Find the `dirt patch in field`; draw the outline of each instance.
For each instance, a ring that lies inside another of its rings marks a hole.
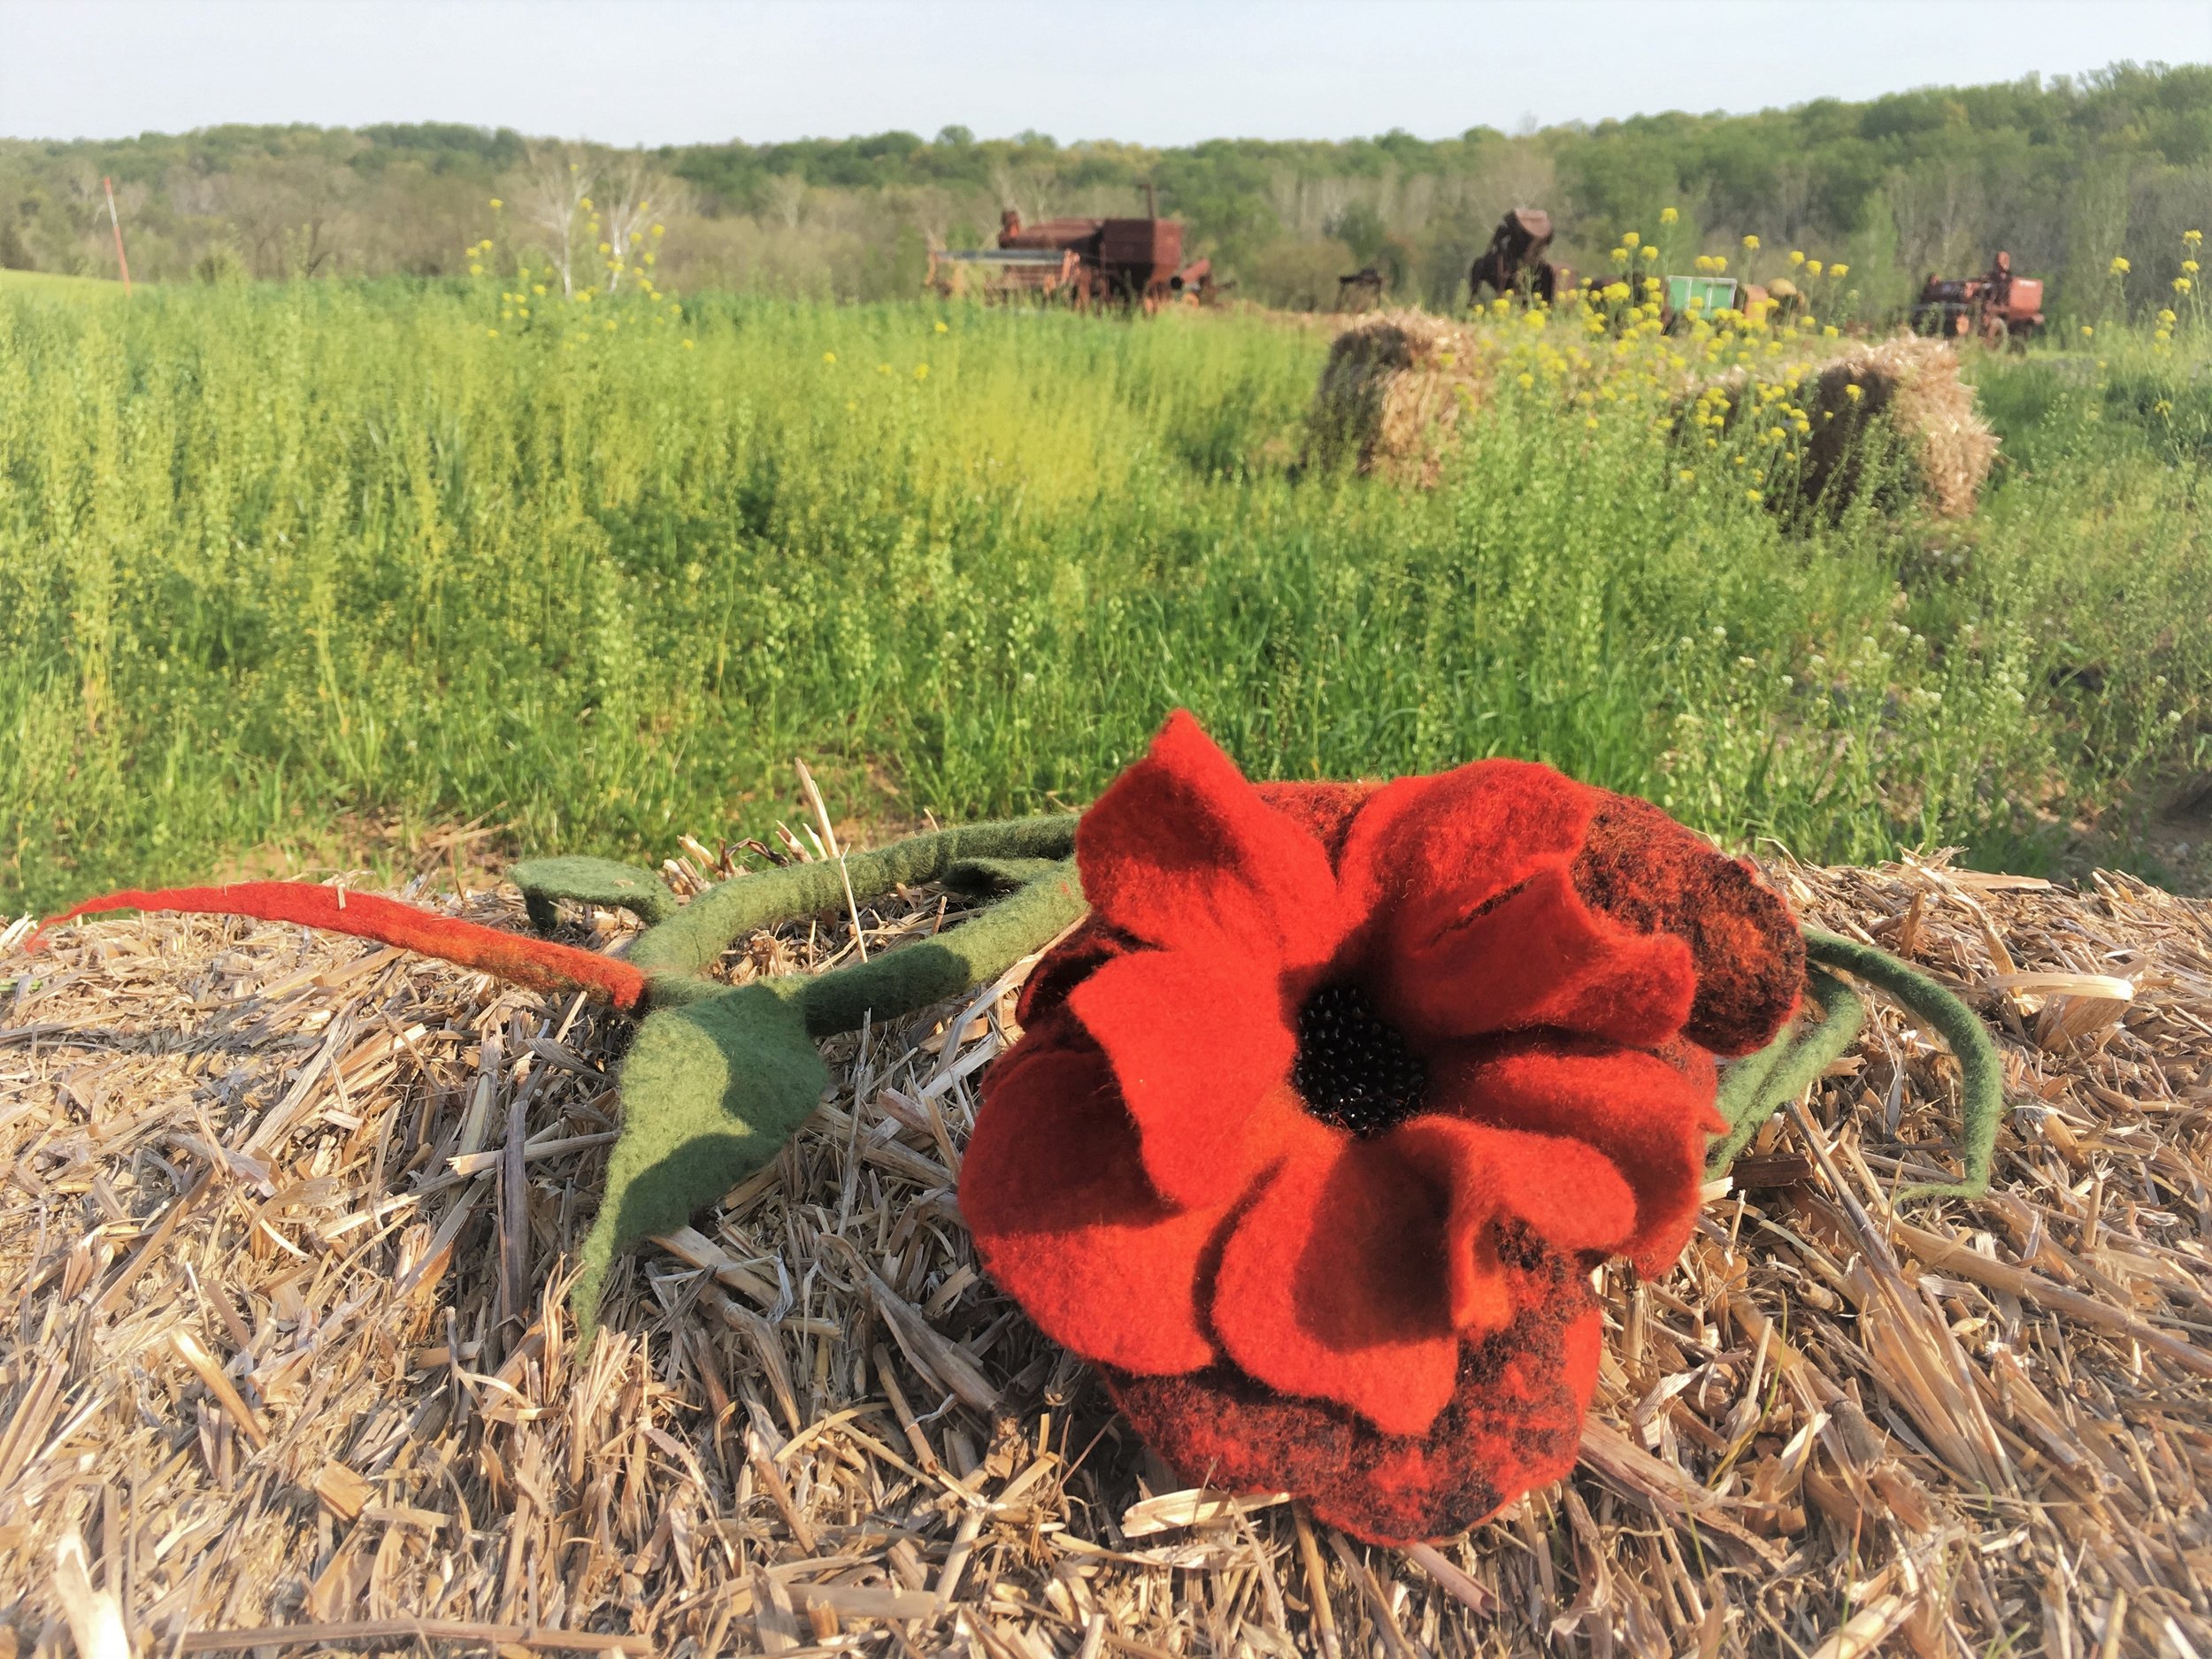
[[[600,1345],[579,1356],[562,1296],[614,1131],[624,1020],[357,941],[240,920],[153,916],[66,928],[36,957],[0,937],[0,1637],[42,1655],[91,1644],[104,1595],[140,1655],[407,1644],[411,1632],[520,1651],[1272,1655],[1812,1651],[1846,1624],[1869,1646],[1893,1630],[1917,1653],[2212,1651],[2206,1486],[2212,1481],[2212,909],[2113,875],[2064,888],[1909,863],[1875,870],[1773,867],[1804,915],[1900,953],[1971,1000],[1999,1035],[2011,1105],[1988,1198],[1891,1213],[1889,1192],[1948,1164],[1958,1077],[1946,1054],[1884,1003],[1859,1044],[1761,1144],[1754,1189],[1714,1193],[1682,1265],[1658,1282],[1607,1271],[1608,1354],[1578,1472],[1462,1539],[1418,1553],[1355,1546],[1274,1501],[1233,1505],[1169,1490],[1088,1374],[979,1277],[954,1194],[979,1069],[1015,1034],[1010,997],[833,1041],[833,1093],[782,1157],[617,1271]],[[850,922],[830,914],[750,941],[730,961],[736,976],[816,969],[854,948]],[[957,899],[918,890],[863,915],[877,943],[957,918]],[[438,899],[421,882],[407,896],[504,926],[523,925],[511,892]],[[632,928],[618,915],[572,913],[571,941],[619,950]],[[679,886],[713,875],[682,853]]]

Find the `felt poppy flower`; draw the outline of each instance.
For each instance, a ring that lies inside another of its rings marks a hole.
[[[1748,871],[1655,809],[1530,764],[1500,759],[1386,784],[1255,785],[1180,711],[1081,820],[1076,854],[1092,917],[1037,967],[1023,994],[1024,1037],[990,1073],[961,1179],[961,1203],[987,1271],[1056,1340],[1095,1363],[1137,1430],[1187,1479],[1301,1493],[1325,1519],[1376,1542],[1450,1535],[1571,1468],[1599,1360],[1600,1328],[1588,1270],[1617,1255],[1655,1274],[1671,1265],[1692,1229],[1714,1112],[1715,1056],[1756,1049],[1792,1013],[1803,977],[1802,941],[1785,905]]]

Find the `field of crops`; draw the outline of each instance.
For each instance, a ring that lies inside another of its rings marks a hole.
[[[2212,433],[2205,338],[2116,332],[1970,365],[2004,449],[1980,512],[1958,523],[1867,502],[1833,521],[1774,511],[1773,454],[1672,422],[1671,342],[1594,339],[1536,351],[1497,384],[1431,492],[1301,465],[1302,424],[1329,337],[1257,315],[1179,315],[1141,325],[1019,311],[639,300],[564,326],[534,326],[482,284],[145,288],[123,306],[38,287],[0,288],[0,907],[43,909],[93,889],[358,854],[372,823],[396,845],[423,826],[481,819],[522,849],[667,854],[677,833],[760,833],[791,813],[792,757],[809,757],[841,818],[902,822],[1081,803],[1177,703],[1191,705],[1255,774],[1387,773],[1517,753],[1653,799],[1726,839],[1772,836],[1808,857],[1870,859],[1906,846],[1964,842],[1975,862],[2032,869],[2070,856],[2085,831],[2103,860],[2150,859],[2139,822],[2212,751],[2212,555],[2200,515]]]

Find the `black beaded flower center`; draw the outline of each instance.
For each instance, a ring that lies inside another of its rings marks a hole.
[[[1314,993],[1299,1010],[1293,1083],[1310,1115],[1364,1139],[1383,1133],[1420,1110],[1429,1079],[1425,1063],[1409,1048],[1402,1035],[1379,1017],[1364,991],[1356,984],[1338,983]]]

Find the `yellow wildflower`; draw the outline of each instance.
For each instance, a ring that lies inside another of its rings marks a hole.
[[[927,379],[929,372],[929,364],[926,363],[917,363],[914,371],[914,377],[918,381]]]
[[[2178,276],[2173,280],[2172,286],[2175,292],[2185,295],[2191,291],[2192,286],[2191,279],[2186,276]]]
[[[2108,269],[2110,275],[2126,275],[2131,269],[2130,263],[2124,256],[2114,256]]]
[[[1634,249],[1640,245],[1640,239],[1639,233],[1632,231],[1624,232],[1621,240],[1626,248]]]
[[[489,205],[493,211],[500,211],[503,206],[503,203],[501,198],[495,196],[489,199]]]
[[[1864,396],[1863,388],[1859,383],[1852,382],[1846,385],[1845,393],[1847,399],[1855,403]]]
[[[1801,250],[1792,250],[1787,256],[1789,264],[1793,266],[1806,264],[1806,257]]]
[[[823,355],[823,361],[826,364],[834,364],[837,360],[836,354],[833,351],[825,351]]]
[[[948,325],[941,320],[938,320],[934,325],[934,333],[944,334],[948,332]]]
[[[2185,231],[2183,234],[2184,242],[2193,248],[2200,244],[2202,240],[2202,232],[2197,228]]]
[[[1849,265],[1840,263],[1830,265],[1828,274],[1832,278],[1839,280],[1847,276]]]
[[[1532,388],[1534,382],[1533,374],[1525,372],[1517,377],[1517,383],[1523,390]]]
[[[2093,326],[2085,325],[2080,327],[2080,334],[2085,340],[2093,337],[2094,331]]]
[[[1628,251],[1624,246],[1617,246],[1609,250],[1609,257],[1617,264],[1625,262],[1628,257]]]
[[[1810,259],[1806,262],[1805,268],[1809,276],[1819,277],[1823,271],[1823,263],[1817,259]]]
[[[1678,220],[1678,211],[1675,207],[1668,206],[1662,209],[1660,215],[1660,222],[1663,225],[1671,225]]]
[[[2193,276],[2198,273],[2200,268],[2198,260],[2192,258],[2183,260],[2180,269],[2186,274]]]
[[[1647,261],[1655,261],[1658,258],[1660,250],[1655,244],[1644,244],[1640,250],[1640,257]]]
[[[1742,239],[1742,246],[1747,251],[1756,251],[1761,244],[1758,237],[1755,234],[1746,234]]]

